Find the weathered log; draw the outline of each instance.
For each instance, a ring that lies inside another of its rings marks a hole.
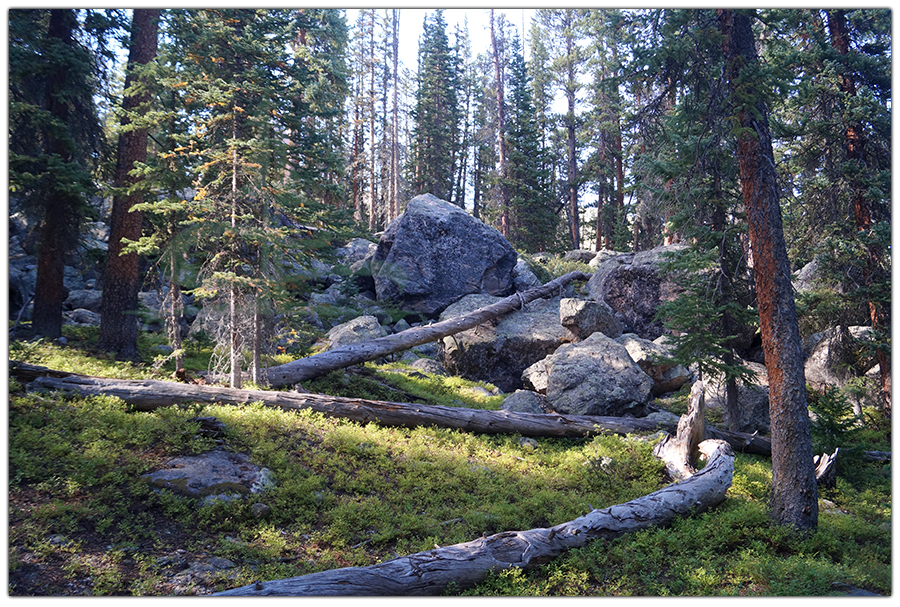
[[[840,448],[836,448],[833,454],[829,455],[824,453],[820,456],[814,456],[815,472],[817,485],[820,487],[833,488],[836,486],[836,459]]]
[[[680,418],[675,436],[666,436],[654,449],[654,454],[665,462],[667,472],[673,480],[682,480],[688,478],[696,473],[697,456],[699,447],[704,435],[704,422],[705,406],[704,381],[696,381],[691,388],[688,411]]]
[[[449,586],[462,590],[473,586],[486,578],[490,572],[516,567],[526,569],[549,561],[569,549],[581,547],[596,539],[610,539],[646,528],[668,524],[676,517],[702,512],[724,501],[733,476],[734,454],[730,446],[722,441],[706,440],[699,447],[708,460],[706,466],[690,478],[629,502],[592,511],[576,519],[548,528],[503,532],[464,543],[441,547],[365,567],[349,567],[290,578],[257,583],[217,593],[221,596],[386,596],[442,594]]]
[[[521,413],[360,399],[306,393],[244,390],[153,380],[119,380],[87,376],[11,361],[9,374],[30,384],[30,390],[55,390],[87,396],[104,395],[115,396],[139,410],[148,411],[161,407],[190,402],[236,404],[259,402],[286,410],[310,409],[334,417],[342,417],[362,423],[374,422],[386,426],[414,427],[421,426],[434,426],[485,434],[515,434],[532,437],[577,438],[607,433],[624,434],[662,430],[675,431],[676,425],[640,418],[620,418],[614,417]],[[768,440],[764,437],[723,430],[706,425],[706,437],[727,442],[737,451],[765,456],[770,455]]]
[[[462,316],[421,327],[416,327],[391,335],[360,343],[350,344],[264,370],[264,378],[269,386],[276,388],[293,385],[338,369],[373,360],[461,332],[522,307],[528,302],[551,295],[561,289],[574,280],[589,280],[591,275],[580,272],[570,272],[545,284],[511,296]]]
[[[107,395],[117,397],[141,411],[151,411],[160,407],[193,402],[203,403],[242,404],[258,402],[285,410],[310,409],[332,417],[340,417],[363,423],[373,422],[386,426],[405,427],[434,426],[484,434],[515,434],[531,437],[577,438],[603,434],[625,434],[660,430],[675,431],[676,425],[640,418],[523,413],[503,410],[499,411],[349,398],[307,393],[244,390],[152,380],[116,380],[47,370],[47,375],[34,377],[40,373],[38,366],[24,365],[23,377],[32,377],[29,389],[67,392],[87,396]],[[707,426],[707,437],[728,442],[736,450],[765,456],[769,454],[766,438],[721,430]],[[13,364],[10,370],[12,375],[19,377],[20,366]]]

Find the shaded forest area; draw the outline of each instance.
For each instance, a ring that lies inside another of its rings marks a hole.
[[[424,18],[414,73],[399,57],[399,37],[415,30],[398,10],[359,9],[352,24],[341,9],[14,9],[9,11],[9,169],[10,243],[10,358],[45,365],[70,338],[89,353],[71,372],[94,373],[116,359],[139,376],[198,381],[265,387],[272,370],[311,355],[326,329],[312,311],[348,242],[376,242],[416,195],[433,194],[498,230],[528,266],[555,265],[547,278],[563,275],[562,260],[680,245],[660,266],[680,290],[656,311],[674,362],[690,369],[694,379],[721,378],[726,388],[722,423],[733,431],[740,415],[739,388],[755,378],[743,358],[753,346],[767,367],[772,450],[765,490],[744,485],[737,492],[754,503],[763,498],[769,518],[808,534],[769,540],[801,556],[820,522],[813,449],[843,447],[855,463],[865,446],[890,444],[891,140],[891,12],[883,9],[668,10],[538,9],[526,34],[494,10],[486,10],[491,45],[475,49],[465,25],[450,31],[440,9]],[[266,563],[268,579],[379,560],[523,523],[497,511],[489,523],[465,513],[445,540],[406,520],[406,536],[385,534],[383,512],[371,539],[361,537],[343,497],[367,492],[349,480],[334,490],[334,471],[287,469],[269,443],[261,457],[305,489],[294,488],[314,513],[283,543],[244,505],[214,505],[202,514],[204,541],[217,535],[228,517],[251,524],[249,547],[219,551]],[[86,526],[85,489],[111,481],[124,512],[147,493],[117,476],[47,477],[22,443],[44,423],[102,449],[12,379],[11,406],[11,488],[19,587],[34,592],[35,556],[77,550],[50,532],[64,517]],[[170,453],[191,452],[211,444],[191,426],[205,409],[227,419],[245,447],[261,428],[218,406],[197,404],[124,422],[109,400],[68,397],[74,408],[124,424],[118,433],[144,454],[114,452],[132,473]],[[813,387],[804,376],[803,340],[835,328],[866,327],[866,341],[853,360],[873,363],[839,387]],[[647,493],[665,476],[627,439],[577,443],[596,471],[607,456],[631,461],[633,487]],[[100,297],[96,327],[85,332],[64,325],[71,267],[77,265]],[[138,581],[150,570],[129,549],[116,556],[131,563],[106,593],[190,593],[196,586]],[[869,491],[859,516],[874,537],[884,508],[868,473],[827,494],[839,502]],[[322,393],[367,398],[345,390],[356,373],[375,373],[374,384],[403,392],[377,363],[314,380]],[[477,593],[567,592],[550,582],[500,575]],[[431,429],[449,454],[469,440],[469,452],[522,450],[504,439],[450,439]],[[627,593],[710,592],[679,579],[677,584],[627,582]],[[185,504],[155,496],[154,527],[183,519]],[[332,436],[328,422],[300,416],[293,435]],[[393,324],[434,320],[379,300]],[[151,289],[160,321],[155,338],[142,316]],[[537,496],[529,525],[548,525],[547,500]],[[591,579],[577,593],[616,593],[616,585]],[[85,236],[100,227],[107,231],[102,248],[84,249]],[[389,451],[421,453],[404,439],[384,436]],[[302,535],[306,565],[284,565]],[[728,586],[765,594],[760,574],[743,572],[750,586]],[[326,437],[327,452],[354,459],[358,453]],[[358,271],[338,278],[358,297],[363,288]],[[885,588],[855,572],[844,577],[853,586]],[[563,470],[568,446],[544,443]],[[46,443],[44,448],[69,454],[83,447]],[[233,586],[223,573],[202,590]],[[41,504],[42,519],[25,517],[29,502]],[[103,510],[104,529],[124,514]],[[36,260],[27,272],[12,262],[20,257]],[[85,560],[72,570],[104,569]],[[875,478],[890,469],[868,462]],[[609,500],[634,498],[627,492],[606,494]],[[367,476],[363,454],[354,474]],[[806,589],[826,594],[820,579]],[[318,564],[309,537],[320,541]],[[179,527],[178,541],[194,541]]]

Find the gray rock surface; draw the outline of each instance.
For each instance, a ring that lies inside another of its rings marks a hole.
[[[654,387],[651,393],[655,396],[679,390],[689,379],[690,373],[684,366],[662,361],[669,356],[669,349],[662,345],[648,340],[642,339],[633,334],[626,334],[616,338],[616,341],[626,347],[629,354],[642,370],[654,380]]]
[[[665,252],[683,249],[685,245],[671,245],[631,255],[616,255],[599,264],[594,274],[585,287],[595,300],[605,302],[616,312],[622,314],[626,322],[624,331],[634,333],[643,338],[652,340],[663,334],[664,330],[662,324],[654,319],[658,306],[663,302],[673,300],[680,291],[676,283],[661,278],[659,266]]]
[[[559,323],[559,298],[549,300],[543,299],[530,302],[523,311],[517,310],[503,317],[451,336],[445,337],[440,341],[443,364],[449,373],[470,379],[488,382],[508,393],[522,387],[522,370],[556,350],[561,344],[573,341],[575,336]],[[456,317],[496,302],[499,298],[486,295],[469,295],[446,309],[441,315],[440,320]]]
[[[550,404],[546,396],[530,390],[516,390],[514,393],[506,397],[501,406],[502,410],[517,412],[541,414],[546,413],[551,411]]]
[[[560,346],[555,353],[532,365],[524,371],[522,377],[526,386],[545,394],[554,410],[563,414],[640,417],[647,413],[646,405],[650,397],[654,381],[631,359],[626,348],[598,331],[582,342]]]
[[[522,259],[518,259],[513,271],[514,287],[516,292],[524,291],[542,285],[540,280],[529,267],[527,263]]]
[[[738,383],[738,403],[740,411],[740,417],[738,431],[749,433],[758,432],[762,434],[768,434],[770,425],[769,414],[769,399],[768,378],[765,366],[758,363],[744,361],[745,365],[756,372],[756,378],[748,384]],[[705,398],[706,406],[711,409],[725,409],[725,386],[720,378],[708,377],[705,381]]]
[[[611,308],[605,302],[570,298],[563,298],[560,302],[560,323],[571,331],[580,339],[585,339],[594,333],[599,331],[612,338],[619,337],[622,333],[622,325]]]
[[[159,489],[167,489],[184,496],[198,498],[204,498],[208,496],[246,496],[259,493],[272,485],[274,481],[269,470],[255,465],[245,455],[216,449],[200,455],[179,457],[169,460],[163,468],[141,476],[152,486]]]
[[[372,316],[361,316],[346,322],[338,325],[329,330],[326,337],[328,344],[326,348],[330,350],[345,345],[363,342],[387,335],[386,329],[381,325],[376,317]]]
[[[482,293],[498,296],[509,295],[513,289],[513,269],[517,261],[517,254],[499,231],[484,224],[460,208],[429,194],[412,198],[403,214],[391,222],[380,239],[371,267],[377,299],[393,301],[402,309],[413,310],[433,318],[452,303],[469,294]]]
[[[862,347],[860,341],[853,336],[848,328],[843,326],[837,326],[823,332],[814,347],[812,347],[805,362],[805,374],[807,383],[818,390],[845,386],[850,379],[864,374],[871,366],[871,359],[861,361],[858,352]],[[865,334],[857,330],[860,336]]]

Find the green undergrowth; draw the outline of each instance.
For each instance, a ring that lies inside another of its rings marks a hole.
[[[9,594],[168,595],[174,593],[171,560],[177,554],[188,563],[213,556],[231,560],[237,567],[185,592],[206,593],[246,584],[347,566],[362,566],[503,531],[543,527],[574,519],[590,510],[628,501],[665,486],[663,467],[652,455],[653,440],[640,437],[601,436],[587,439],[526,439],[510,435],[486,436],[435,428],[388,428],[327,417],[311,411],[287,412],[255,404],[236,406],[185,404],[140,413],[112,397],[82,398],[26,392],[16,380],[9,381]],[[890,469],[881,464],[860,461],[852,478],[839,477],[836,489],[824,491],[818,531],[804,538],[771,524],[765,511],[772,474],[768,460],[739,454],[729,500],[712,511],[676,521],[668,528],[647,530],[610,541],[598,540],[532,570],[496,572],[474,589],[450,593],[481,595],[828,595],[847,585],[890,594]],[[200,505],[191,499],[149,489],[139,477],[174,456],[200,453],[218,446],[215,440],[198,434],[197,416],[216,416],[228,428],[219,446],[249,455],[254,462],[271,470],[277,484],[257,499],[272,509],[263,519],[252,513],[253,500]],[[502,401],[490,385],[431,375],[396,363],[335,372],[303,386],[310,391],[374,399],[497,409]],[[10,357],[49,367],[114,377],[153,377],[152,357],[130,365],[95,356],[88,333],[68,333],[69,344],[13,343]]]

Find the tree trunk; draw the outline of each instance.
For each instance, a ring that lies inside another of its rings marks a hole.
[[[233,389],[220,387],[151,380],[119,380],[87,376],[11,361],[10,375],[25,383],[31,383],[29,389],[59,391],[87,396],[103,395],[117,397],[140,411],[152,411],[158,408],[185,403],[214,403],[234,405],[258,402],[285,410],[310,409],[330,417],[339,417],[364,424],[373,422],[390,427],[409,427],[432,426],[482,434],[513,434],[532,437],[559,438],[578,438],[604,434],[627,434],[660,430],[675,431],[676,426],[642,418],[625,418],[552,414],[540,414],[497,411],[359,399],[306,393]],[[764,437],[721,430],[707,425],[704,432],[708,438],[727,442],[735,451],[768,457],[771,453],[769,441]]]
[[[789,266],[783,232],[776,172],[763,93],[756,89],[759,78],[750,74],[758,65],[751,25],[751,12],[719,10],[719,26],[724,38],[727,74],[732,100],[754,99],[752,108],[742,101],[736,116],[741,127],[737,151],[743,200],[747,211],[763,347],[769,381],[772,448],[772,484],[771,513],[775,521],[804,530],[817,527],[818,503],[806,396],[804,368]]]
[[[393,84],[392,128],[391,147],[391,186],[390,209],[387,221],[389,222],[399,216],[399,190],[400,180],[399,157],[399,119],[398,96],[399,27],[399,9],[392,9],[392,24]]]
[[[124,113],[121,123],[124,130],[119,136],[114,184],[120,191],[113,198],[110,222],[109,248],[103,281],[99,347],[121,358],[134,360],[138,358],[137,344],[138,322],[139,260],[138,253],[122,254],[125,239],[135,242],[141,237],[143,218],[142,212],[131,210],[134,205],[142,203],[145,197],[140,191],[124,192],[142,179],[128,174],[140,163],[145,163],[147,156],[148,131],[147,127],[128,129],[133,122],[128,112],[136,112],[143,116],[151,97],[149,91],[129,92],[139,77],[134,71],[153,60],[157,53],[158,9],[134,9],[128,64],[125,83],[126,94],[122,106]]]
[[[566,9],[566,30],[565,34],[566,54],[566,73],[565,92],[567,103],[567,112],[565,116],[565,121],[567,136],[567,173],[569,200],[570,232],[574,249],[580,249],[580,232],[578,212],[577,158],[576,151],[575,97],[577,84],[575,73],[575,48],[574,33],[570,30],[574,25],[574,10]]]
[[[427,326],[412,328],[402,332],[362,343],[351,344],[268,369],[265,374],[268,385],[276,388],[301,382],[324,374],[334,370],[376,359],[451,335],[466,330],[491,319],[510,312],[535,299],[545,297],[559,290],[573,280],[588,280],[590,275],[579,272],[570,272],[542,286],[509,297],[461,317],[450,319]]]
[[[507,160],[504,91],[504,82],[503,71],[501,67],[501,50],[495,33],[494,16],[494,9],[490,11],[490,30],[495,78],[497,109],[498,152],[499,156],[500,190],[500,231],[503,236],[508,239],[510,235],[510,211],[509,188],[507,182],[509,169]]]
[[[464,543],[441,547],[365,567],[350,567],[279,580],[256,583],[217,594],[234,596],[370,596],[433,595],[442,594],[449,588],[464,590],[482,581],[493,571],[515,568],[526,569],[548,562],[567,550],[584,546],[596,539],[613,539],[624,534],[667,524],[676,518],[702,512],[723,502],[732,483],[734,454],[728,445],[719,441],[706,441],[699,447],[708,460],[706,466],[692,477],[626,503],[593,510],[579,518],[548,528],[503,532]]]
[[[370,79],[369,88],[369,139],[370,143],[369,176],[370,185],[369,190],[370,197],[369,212],[369,228],[372,233],[376,231],[378,214],[376,194],[376,154],[377,150],[375,132],[376,101],[375,88],[375,41],[376,9],[370,9],[370,20],[369,27],[370,31],[369,54]]]
[[[52,339],[60,337],[62,333],[62,308],[65,297],[64,276],[64,258],[68,248],[72,227],[67,224],[67,217],[77,202],[74,195],[54,187],[46,195],[43,218],[41,223],[32,319],[32,326],[36,334]],[[67,73],[65,65],[57,62],[47,76],[47,82],[44,98],[44,108],[61,124],[67,124],[69,117],[69,105],[66,100],[64,90],[67,85]],[[76,17],[72,9],[52,9],[50,13],[48,36],[68,47],[75,46],[74,31],[77,26]],[[64,141],[51,131],[46,134],[45,152],[65,163],[72,162],[72,153]]]

